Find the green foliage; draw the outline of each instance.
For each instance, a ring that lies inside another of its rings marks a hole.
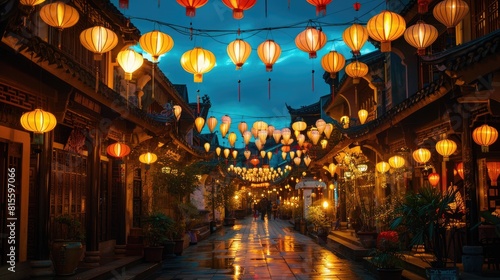
[[[180,165],[176,166],[174,165],[170,167],[170,172],[163,172],[160,170],[156,170],[153,174],[153,184],[154,188],[160,191],[165,190],[170,194],[177,198],[180,202],[186,196],[190,194],[197,188],[198,184],[198,176],[201,175],[199,166],[196,164],[193,164],[185,166]]]
[[[149,246],[154,247],[162,246],[163,243],[168,240],[173,238],[175,228],[173,219],[163,213],[159,212],[154,212],[144,217],[143,222],[143,233],[147,243]]]
[[[327,221],[326,216],[321,206],[316,206],[312,205],[308,207],[308,212],[306,217],[306,221],[314,225],[316,229],[318,229],[322,227]]]
[[[61,229],[60,234],[61,238],[65,240],[71,240],[83,242],[85,241],[85,233],[81,223],[79,220],[68,214],[64,214],[56,217],[54,221],[55,221],[57,227]]]

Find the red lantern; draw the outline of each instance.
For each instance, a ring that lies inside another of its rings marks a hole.
[[[107,153],[113,157],[117,158],[121,158],[127,156],[130,152],[131,150],[129,146],[123,143],[117,142],[112,144],[107,147]]]
[[[316,6],[316,13],[318,16],[321,12],[323,16],[326,15],[326,5],[330,4],[332,0],[305,0],[312,5]]]
[[[222,0],[223,3],[228,7],[233,10],[233,18],[238,19],[242,19],[244,15],[242,11],[247,10],[251,8],[255,5],[256,1],[257,0]]]
[[[438,173],[430,173],[428,176],[428,180],[431,185],[435,187],[436,186],[439,184],[440,176]]]
[[[419,14],[423,14],[428,12],[428,5],[431,0],[418,0],[418,12]]]
[[[207,0],[177,0],[178,3],[186,8],[186,16],[193,17],[194,17],[196,13],[196,9],[201,7],[207,3],[209,1]]]

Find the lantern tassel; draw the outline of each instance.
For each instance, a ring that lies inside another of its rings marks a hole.
[[[240,86],[241,80],[238,80],[238,101],[239,103],[241,99],[240,96]]]
[[[119,3],[119,7],[122,9],[128,9],[129,5],[129,1],[127,0],[120,0]]]
[[[96,94],[98,92],[99,82],[99,67],[96,61],[96,73],[95,86],[95,90]]]
[[[199,116],[200,112],[200,97],[198,93],[197,98],[197,113]],[[199,89],[198,92],[199,94]]]
[[[271,78],[268,78],[268,98],[270,101],[271,93]]]
[[[313,69],[311,73],[312,73],[312,90],[314,93],[314,75],[315,71]]]

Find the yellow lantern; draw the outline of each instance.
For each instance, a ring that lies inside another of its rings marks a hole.
[[[347,115],[343,116],[340,118],[340,122],[343,128],[346,129],[350,126],[349,125],[350,121],[349,116],[345,116]]]
[[[241,39],[235,39],[237,40],[231,42],[227,47],[227,52],[231,60],[236,66],[236,70],[240,70],[250,55],[251,53],[252,48],[251,48],[250,44]]]
[[[311,159],[309,156],[305,156],[307,157],[304,157],[304,162],[307,167],[308,167],[312,160]]]
[[[298,132],[305,130],[307,128],[307,124],[306,123],[303,119],[299,118],[292,124],[292,129],[295,131],[300,131]]]
[[[311,133],[310,139],[315,146],[318,142],[320,137],[320,133],[319,132],[316,128],[312,128],[310,131],[310,135]]]
[[[321,64],[324,70],[329,73],[331,78],[335,78],[337,73],[338,72],[342,70],[345,65],[345,59],[343,55],[335,51],[330,51],[330,52],[324,55],[321,60]]]
[[[364,109],[360,109],[358,112],[358,116],[359,118],[360,124],[364,124],[365,123],[368,116],[368,111]]]
[[[46,1],[44,0],[20,0],[20,4],[27,6],[29,6],[33,7],[42,3]]]
[[[352,62],[345,67],[345,73],[353,79],[353,84],[359,84],[359,79],[363,77],[368,74],[369,69],[367,65],[365,63],[357,61]]]
[[[336,164],[332,163],[331,162],[328,166],[327,168],[327,166],[323,166],[323,169],[327,170],[330,174],[333,177],[336,172],[337,166]]]
[[[310,58],[317,58],[317,51],[321,49],[327,42],[327,38],[325,34],[320,30],[312,26],[308,26],[307,28],[296,36],[295,41],[296,46],[301,50],[308,53]]]
[[[315,123],[316,127],[320,134],[322,134],[323,133],[326,126],[326,122],[322,119],[318,119]]]
[[[216,147],[216,152],[217,156],[220,156],[221,152],[221,148],[220,147]]]
[[[324,139],[323,138],[320,142],[322,149],[326,149],[328,142],[328,140]]]
[[[40,9],[40,17],[46,24],[59,29],[60,30],[73,26],[77,23],[79,19],[79,15],[77,10],[71,6],[66,4],[58,1],[53,3],[45,5]]]
[[[195,120],[195,126],[199,134],[202,130],[204,126],[205,122],[205,120],[201,117],[197,117]]]
[[[215,65],[216,60],[213,53],[200,47],[196,47],[191,50],[184,53],[181,57],[180,63],[184,70],[194,75],[194,82],[199,83],[203,82],[203,74],[209,72]]]
[[[244,141],[245,145],[248,145],[250,140],[251,140],[252,134],[250,131],[244,131],[243,136]]]
[[[149,165],[157,161],[157,155],[153,153],[149,152],[148,152],[141,155],[140,154],[139,161],[142,163]]]
[[[230,153],[230,150],[226,148],[225,148],[223,152],[225,158],[229,158],[228,157]]]
[[[83,46],[90,51],[94,53],[94,60],[101,60],[102,54],[107,52],[113,49],[117,45],[118,41],[118,37],[113,31],[102,26],[97,26],[86,29],[80,33],[80,41]]]
[[[236,133],[232,132],[230,132],[228,138],[229,143],[231,147],[234,147],[237,137]]]
[[[391,52],[391,42],[402,36],[406,28],[406,23],[403,17],[396,13],[385,10],[370,19],[367,24],[367,30],[370,37],[375,40],[381,42],[381,52]]]
[[[252,127],[256,129],[257,131],[262,130],[267,130],[268,128],[268,124],[266,122],[262,121],[257,121],[255,122],[254,122]]]
[[[440,176],[438,173],[430,173],[428,176],[428,180],[431,185],[435,187],[436,186],[439,184]]]
[[[119,64],[123,69],[125,71],[125,75],[124,78],[128,81],[132,79],[132,73],[141,67],[144,61],[142,55],[130,49],[120,51],[117,56],[117,60]]]
[[[299,166],[301,162],[301,158],[300,157],[297,157],[293,158],[294,163],[298,166]]]
[[[266,152],[267,151],[264,150],[260,151],[260,156],[263,158],[267,157],[266,156]]]
[[[428,46],[432,45],[438,36],[438,30],[434,26],[427,24],[422,21],[418,21],[415,25],[408,27],[404,33],[404,37],[407,43],[416,48],[418,55],[425,55],[425,50]]]
[[[264,145],[265,145],[268,134],[267,130],[259,130],[258,133],[258,138],[263,146]]]
[[[270,151],[269,152],[268,150],[267,155],[268,160],[271,160],[272,158],[273,153]]]
[[[245,121],[241,121],[238,125],[238,129],[242,136],[243,136],[244,132],[247,131],[248,127],[247,123]]]
[[[428,149],[424,148],[419,148],[412,153],[413,158],[416,162],[420,164],[424,164],[429,161],[431,157],[431,153]]]
[[[236,159],[238,154],[238,151],[237,150],[233,150],[232,153],[233,159]]]
[[[449,156],[453,154],[456,150],[457,148],[457,144],[453,141],[445,138],[437,142],[435,146],[436,150],[439,154],[443,156],[443,161],[447,161],[449,160]]]
[[[106,150],[109,155],[116,158],[121,158],[127,156],[130,152],[131,150],[129,146],[123,143],[117,142],[108,146]]]
[[[56,127],[57,121],[54,115],[41,109],[36,109],[29,112],[24,113],[20,118],[20,122],[23,128],[36,134],[40,134],[51,131]]]
[[[174,105],[173,108],[174,116],[175,116],[177,121],[179,121],[181,115],[182,109],[182,107],[178,105]]]
[[[390,167],[389,163],[385,162],[386,161],[380,161],[382,162],[378,162],[375,167],[376,167],[376,169],[379,173],[383,174],[387,172],[388,170],[389,172]]]
[[[274,130],[272,136],[273,134],[273,137],[275,141],[277,144],[280,143],[281,136],[282,134],[281,130]]]
[[[249,159],[251,155],[251,151],[249,150],[245,150],[244,153],[245,158],[248,160]]]
[[[353,25],[345,29],[342,35],[343,40],[347,46],[351,49],[352,53],[356,56],[360,55],[360,51],[363,46],[366,42],[368,38],[368,33],[367,28],[359,24],[355,23]]]
[[[215,117],[211,116],[207,121],[208,126],[210,133],[214,133],[213,132],[217,124],[217,119]]]
[[[395,169],[397,169],[403,167],[405,164],[405,159],[402,157],[398,155],[396,155],[389,158],[388,162],[391,167]]]
[[[221,123],[219,127],[220,133],[221,131],[221,135],[224,139],[229,129],[229,125],[226,123]]]
[[[262,60],[266,67],[266,71],[270,73],[273,69],[273,66],[279,57],[281,53],[281,47],[276,43],[272,40],[268,39],[259,45],[257,50],[259,58]]]
[[[486,124],[484,124],[473,130],[472,137],[475,143],[481,146],[482,152],[488,152],[489,150],[489,146],[496,142],[496,141],[498,137],[498,133],[497,129]]]
[[[142,49],[146,52],[151,55],[154,63],[158,62],[160,56],[170,51],[174,47],[174,42],[171,36],[162,32],[157,30],[152,31],[144,34],[139,38],[139,44]]]
[[[206,142],[204,145],[204,148],[207,153],[210,151],[210,143]]]
[[[444,0],[435,5],[433,10],[433,14],[435,18],[449,29],[454,27],[468,14],[469,10],[468,4],[464,1],[460,0]]]

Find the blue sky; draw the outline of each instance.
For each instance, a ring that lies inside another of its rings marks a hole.
[[[321,66],[321,57],[332,49],[341,53],[348,59],[352,57],[349,49],[342,41],[342,33],[358,16],[359,22],[365,23],[385,7],[385,1],[360,1],[361,9],[356,13],[353,8],[354,1],[345,1],[335,0],[327,6],[326,16],[317,17],[315,7],[304,0],[267,0],[267,18],[265,0],[258,0],[254,7],[244,12],[244,17],[240,20],[233,19],[231,10],[219,0],[211,0],[204,6],[196,10],[196,17],[185,16],[185,9],[174,0],[147,1],[129,0],[129,9],[119,9],[125,16],[130,17],[134,25],[139,28],[142,34],[157,29],[170,35],[174,41],[174,48],[160,59],[159,66],[165,75],[175,84],[187,84],[190,102],[195,102],[198,89],[201,95],[207,94],[211,98],[212,104],[210,114],[218,118],[226,114],[232,118],[231,131],[237,131],[237,124],[244,119],[250,127],[255,120],[263,120],[279,129],[289,124],[289,115],[284,103],[296,108],[314,103],[322,96],[329,93],[329,87],[322,78],[324,71]],[[202,83],[194,83],[192,74],[186,72],[180,65],[180,58],[183,53],[196,47],[201,47],[214,53],[217,65],[209,72],[204,75]],[[294,41],[295,37],[306,28],[309,20],[316,20],[315,24],[320,25],[327,36],[328,42],[318,53],[316,59],[309,59],[308,54],[296,48]],[[245,39],[252,47],[252,53],[241,70],[236,70],[226,52],[227,45],[236,38]],[[272,39],[281,46],[282,54],[271,72],[266,72],[264,65],[257,55],[257,46],[267,39]],[[367,42],[361,54],[366,54],[375,48]],[[241,80],[241,101],[238,101],[238,80]],[[268,99],[268,78],[271,78],[271,98]],[[312,91],[312,70],[315,70],[314,79],[314,91]],[[238,133],[238,146],[242,146],[242,136]],[[190,39],[189,26],[195,30]],[[201,34],[197,29],[211,30]],[[239,28],[242,32],[239,37],[236,32]],[[118,7],[118,0],[111,1]],[[250,29],[259,29],[251,33]]]

